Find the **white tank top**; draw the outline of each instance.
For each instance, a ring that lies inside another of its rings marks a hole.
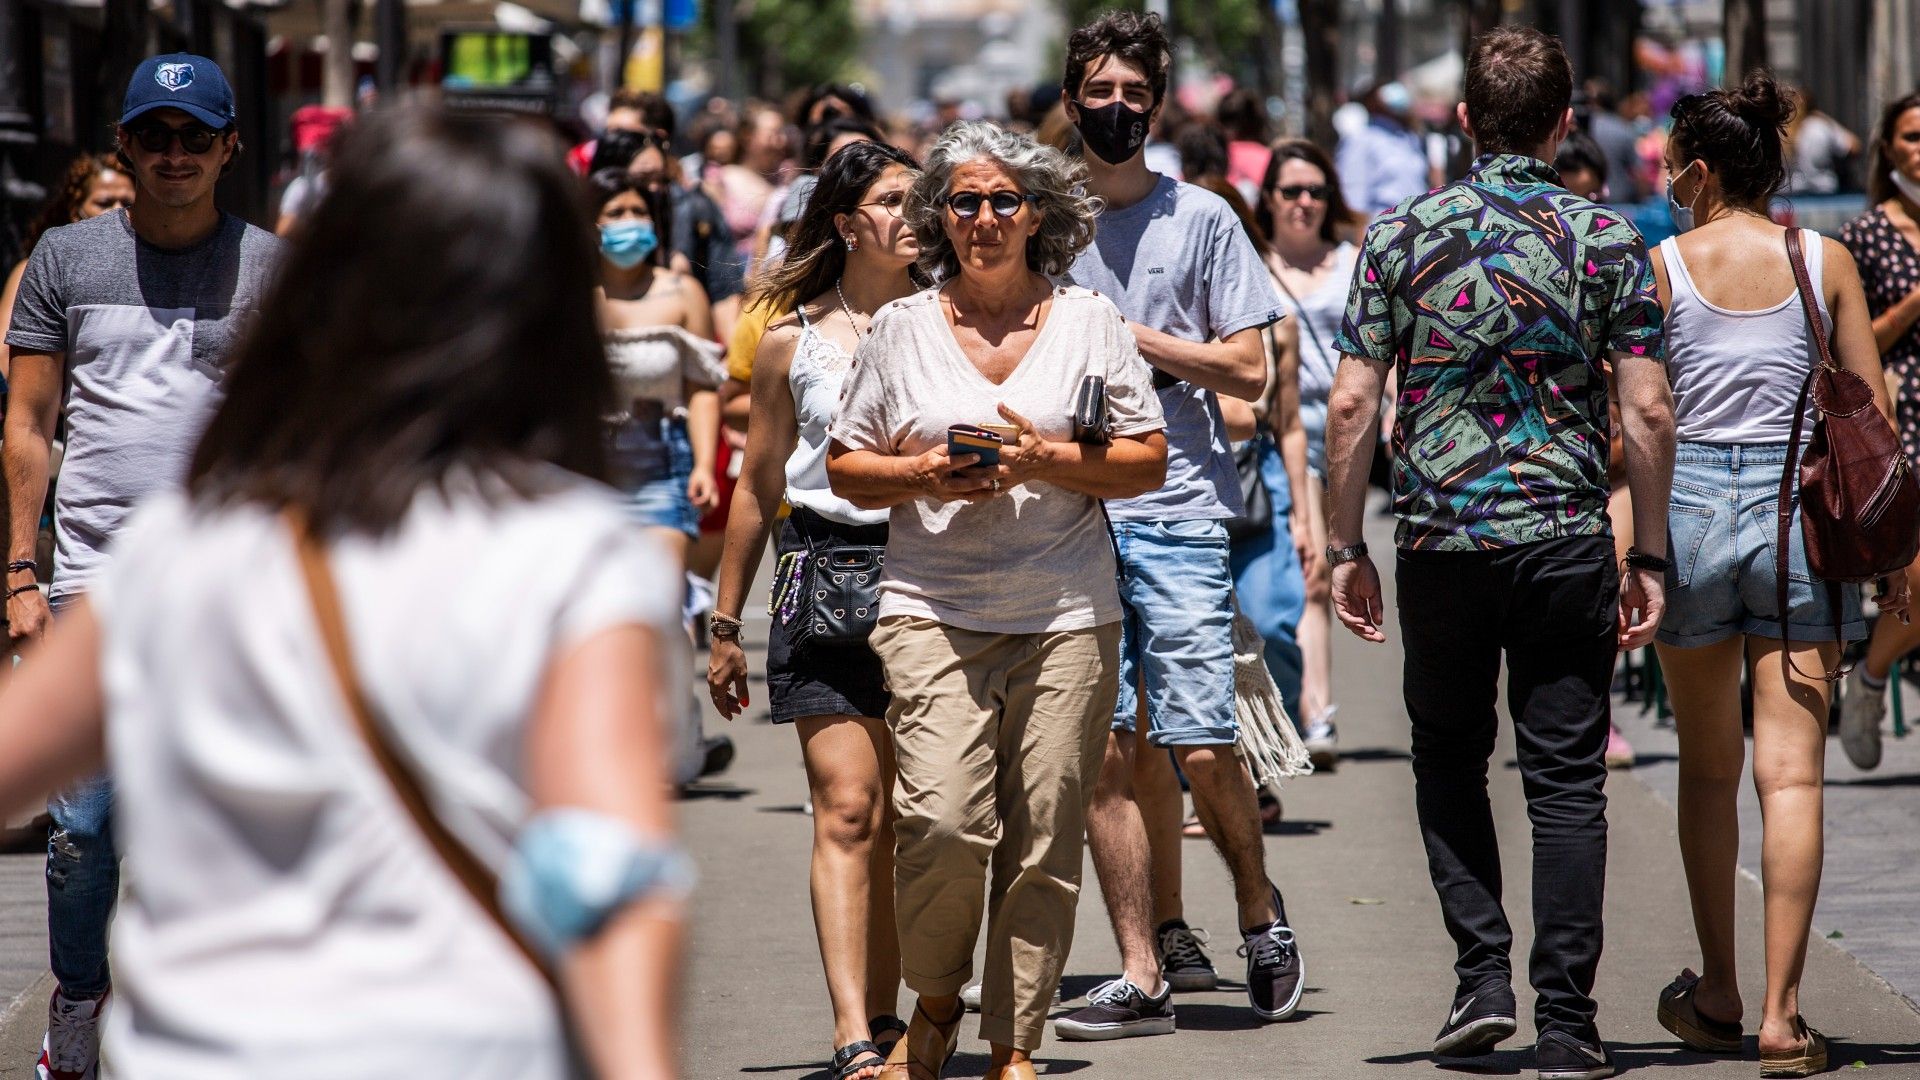
[[[1668,271],[1671,299],[1665,322],[1666,361],[1674,398],[1676,436],[1679,441],[1725,444],[1779,444],[1789,441],[1795,403],[1808,371],[1818,356],[1797,291],[1763,310],[1736,311],[1712,305],[1699,294],[1673,237],[1660,245]],[[1824,301],[1822,241],[1818,234],[1802,229],[1802,243],[1817,305],[1831,333],[1832,322]]]
[[[789,370],[789,385],[795,405],[798,441],[785,466],[787,501],[793,506],[805,508],[843,525],[881,525],[890,519],[890,510],[862,510],[831,492],[826,467],[830,439],[826,431],[838,407],[844,381],[853,360],[844,350],[814,329],[803,308],[798,313],[803,327]]]

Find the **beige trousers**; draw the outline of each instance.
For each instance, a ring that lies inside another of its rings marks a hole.
[[[882,620],[869,640],[882,659],[893,696],[888,718],[894,732],[896,763],[896,911],[905,981],[917,994],[955,995],[970,982],[984,899],[988,926],[980,1035],[989,1042],[1032,1052],[1042,1040],[1049,1009],[1072,942],[1082,866],[1085,822],[1116,703],[1120,624],[1030,635],[966,631],[919,618],[896,616]]]

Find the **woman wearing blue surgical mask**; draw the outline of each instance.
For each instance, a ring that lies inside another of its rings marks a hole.
[[[588,178],[596,211],[601,277],[597,298],[605,347],[618,384],[622,411],[613,419],[612,450],[613,481],[628,495],[630,515],[659,535],[683,559],[697,533],[699,515],[719,502],[713,462],[719,423],[718,384],[725,379],[706,294],[695,279],[665,266],[671,216],[669,190],[652,191],[622,170],[607,169]]]

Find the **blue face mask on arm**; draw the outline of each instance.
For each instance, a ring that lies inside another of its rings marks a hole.
[[[657,247],[658,239],[652,221],[648,220],[610,222],[600,226],[600,250],[609,262],[622,269],[630,269],[648,258]]]

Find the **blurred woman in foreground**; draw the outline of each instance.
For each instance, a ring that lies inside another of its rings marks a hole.
[[[672,557],[631,528],[614,493],[590,481],[605,473],[603,422],[614,395],[593,309],[594,263],[577,185],[547,134],[523,124],[405,109],[373,116],[343,135],[330,186],[241,353],[182,490],[144,505],[117,541],[112,565],[0,692],[0,793],[18,807],[104,765],[115,774],[130,881],[113,937],[117,1005],[108,1013],[108,1054],[120,1074],[326,1078],[379,1072],[418,1077],[560,1077],[571,1073],[566,1020],[535,954],[575,1005],[570,1025],[600,1076],[671,1077],[671,980],[689,871],[669,824],[660,717],[663,636],[677,632],[680,581]],[[594,893],[589,875],[621,885]]]

